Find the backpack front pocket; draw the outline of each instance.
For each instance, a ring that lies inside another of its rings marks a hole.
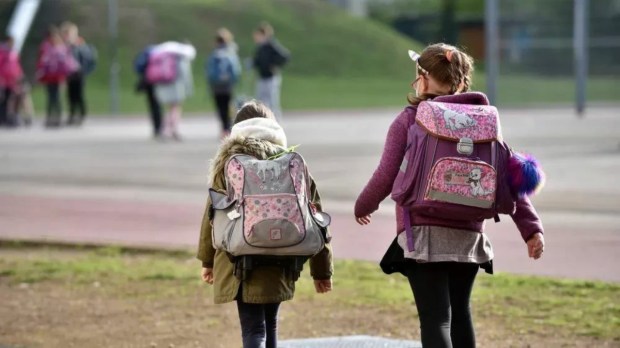
[[[491,208],[495,201],[495,195],[497,184],[497,175],[495,169],[490,165],[482,161],[477,161],[454,157],[446,157],[437,161],[431,170],[429,181],[425,195],[425,200],[430,201],[445,202],[486,209]]]
[[[299,244],[304,240],[306,231],[303,216],[302,216],[297,195],[291,194],[273,194],[271,195],[249,195],[245,197],[244,204],[244,237],[247,243],[253,247],[270,248],[276,248],[287,247]]]

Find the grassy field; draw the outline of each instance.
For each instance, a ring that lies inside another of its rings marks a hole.
[[[205,347],[239,347],[236,308],[232,304],[217,306],[211,304],[211,288],[198,280],[199,264],[189,253],[163,253],[131,252],[115,248],[63,248],[46,246],[40,247],[6,243],[0,246],[0,290],[4,302],[0,309],[0,345],[39,347],[100,346]],[[612,347],[620,346],[620,285],[597,282],[563,280],[502,274],[490,276],[480,274],[473,295],[473,308],[479,347],[558,347],[563,346]],[[352,261],[337,261],[333,292],[327,295],[316,295],[306,273],[299,282],[295,300],[284,304],[281,314],[281,338],[292,338],[363,334],[419,339],[419,331],[415,309],[407,282],[400,276],[384,276],[374,263]]]
[[[407,49],[420,50],[423,45],[399,34],[386,25],[370,20],[351,17],[340,9],[323,0],[265,0],[257,1],[235,0],[124,0],[119,3],[119,34],[117,50],[120,67],[120,112],[124,114],[145,113],[145,97],[134,93],[135,76],[131,59],[146,45],[168,40],[189,40],[197,47],[198,56],[194,63],[196,93],[186,104],[186,110],[193,112],[205,112],[213,109],[203,77],[203,64],[212,47],[213,34],[218,27],[227,26],[235,33],[241,58],[251,56],[255,47],[250,34],[261,20],[267,20],[275,26],[277,38],[293,52],[290,64],[285,68],[282,101],[285,109],[323,109],[403,106],[414,72],[412,63],[406,55]],[[33,73],[38,45],[42,40],[49,25],[71,20],[79,25],[83,36],[99,49],[100,57],[97,69],[89,79],[87,95],[92,114],[107,114],[109,110],[109,93],[110,49],[107,28],[107,2],[95,0],[57,0],[43,2],[41,11],[30,33],[22,58],[26,71]],[[549,78],[542,76],[502,76],[499,85],[499,103],[504,106],[523,106],[544,104],[571,103],[574,98],[574,87],[570,78]],[[592,78],[588,89],[589,101],[620,101],[620,95],[615,87],[617,80],[612,78]],[[40,115],[44,109],[45,100],[42,88],[35,88],[34,101]],[[11,6],[7,3],[0,3],[0,26],[8,21]],[[485,91],[484,73],[478,72],[475,77],[475,89]],[[248,77],[245,92],[253,93],[253,82]]]
[[[363,77],[342,79],[338,78],[285,75],[283,83],[282,102],[285,110],[305,110],[397,107],[406,105],[406,96],[410,91],[409,85],[411,80],[407,75],[409,66],[404,66],[402,78]],[[574,90],[573,82],[569,78],[545,79],[522,76],[502,78],[499,83],[499,105],[509,107],[528,107],[566,104],[572,105]],[[620,96],[615,88],[617,80],[600,78],[591,80],[588,88],[589,102],[613,102],[620,103]],[[88,89],[87,96],[91,112],[97,114],[109,114],[109,91],[106,85],[91,83]],[[146,112],[146,103],[144,94],[135,94],[131,86],[124,86],[120,93],[121,114],[137,114]],[[194,113],[209,112],[213,110],[213,104],[207,91],[206,84],[201,78],[196,81],[196,94],[185,103],[185,110]],[[45,99],[43,88],[36,88],[34,95],[36,110],[44,111]],[[476,76],[475,90],[486,90],[484,75]],[[253,89],[247,88],[245,94],[250,94]]]
[[[187,104],[187,109],[191,111],[210,109],[203,76],[203,64],[213,47],[215,29],[227,26],[235,35],[241,57],[251,57],[255,47],[251,33],[261,21],[269,21],[275,28],[277,37],[292,53],[292,59],[286,67],[283,101],[286,108],[328,108],[341,107],[398,105],[400,100],[381,88],[389,81],[399,80],[405,66],[410,63],[406,54],[407,49],[420,49],[421,45],[397,33],[384,24],[352,17],[339,8],[325,1],[313,0],[268,0],[256,1],[234,0],[227,1],[217,0],[126,0],[119,3],[119,34],[117,50],[120,67],[121,113],[133,113],[143,111],[145,102],[132,92],[136,77],[133,71],[132,58],[147,45],[168,40],[189,40],[197,47],[198,55],[194,63],[196,94]],[[106,28],[107,3],[95,0],[59,0],[52,2],[44,2],[42,10],[47,15],[38,17],[26,46],[24,57],[26,68],[33,68],[33,57],[48,25],[68,20],[74,21],[80,26],[81,34],[100,51],[100,59],[97,69],[89,79],[89,97],[94,114],[108,111],[109,43]],[[43,104],[43,94],[40,89],[34,96],[39,110]],[[408,83],[409,76],[404,76],[404,84]]]

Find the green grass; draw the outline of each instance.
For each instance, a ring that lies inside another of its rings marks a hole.
[[[230,28],[235,35],[241,57],[252,56],[254,48],[251,33],[260,21],[266,20],[272,23],[281,42],[292,51],[292,59],[285,69],[282,96],[284,109],[322,109],[388,107],[403,107],[413,75],[413,65],[406,55],[406,49],[420,50],[423,45],[399,34],[386,25],[370,20],[351,17],[340,9],[322,0],[263,0],[257,1],[235,0],[125,0],[119,2],[119,15],[118,61],[120,65],[120,113],[125,114],[146,113],[145,96],[134,93],[135,76],[132,61],[134,56],[147,45],[167,40],[189,40],[197,47],[198,56],[194,64],[196,94],[186,102],[185,109],[190,112],[207,112],[213,109],[202,74],[203,64],[213,45],[213,34],[221,25]],[[87,95],[92,114],[109,114],[109,46],[106,17],[108,3],[97,0],[58,0],[43,3],[41,10],[46,16],[39,16],[32,29],[22,58],[26,71],[33,70],[38,46],[49,24],[72,20],[80,26],[81,34],[99,49],[100,59],[96,71],[89,77]],[[499,104],[503,106],[528,106],[542,104],[571,103],[574,99],[574,87],[570,78],[549,78],[542,76],[502,76],[499,82]],[[589,101],[620,101],[614,78],[592,78],[588,87]],[[45,101],[43,88],[35,88],[34,95],[36,109],[43,115]],[[474,77],[476,90],[485,90],[484,75],[481,70]],[[248,80],[246,93],[253,92],[253,83]],[[6,15],[0,19],[0,25],[9,19]]]
[[[406,78],[400,81],[396,79],[366,78],[332,79],[325,77],[309,77],[289,75],[285,75],[283,82],[282,99],[283,107],[287,110],[301,110],[378,107],[391,107],[404,105],[406,96],[408,92],[408,82]],[[93,83],[88,86],[87,98],[91,112],[95,114],[109,114],[109,91],[106,86],[97,85]],[[196,80],[196,92],[193,97],[187,100],[184,106],[185,111],[199,113],[212,111],[214,107],[203,80]],[[130,87],[124,87],[120,94],[121,114],[137,114],[146,112],[146,102],[144,94],[135,94]],[[41,115],[44,109],[45,101],[45,91],[41,88],[36,88],[34,94],[35,107]],[[253,89],[245,93],[251,93]]]
[[[479,274],[473,293],[474,316],[482,320],[490,320],[509,327],[517,332],[534,332],[540,334],[551,332],[620,341],[620,284],[589,281],[561,280],[549,278],[500,274],[492,276]],[[24,283],[53,283],[89,287],[95,282],[100,282],[110,288],[127,289],[128,284],[140,285],[157,284],[149,295],[154,298],[167,295],[174,291],[199,285],[198,276],[199,263],[188,253],[133,252],[118,248],[84,249],[68,249],[42,246],[36,248],[26,245],[0,245],[0,285],[5,281],[13,284]],[[385,276],[375,263],[339,260],[335,265],[334,289],[329,298],[345,308],[366,305],[393,306],[411,303],[412,297],[408,284],[401,275]],[[310,299],[316,297],[309,274],[304,274],[298,284],[297,298]],[[131,291],[122,294],[132,295]]]
[[[398,107],[406,105],[406,96],[409,91],[410,77],[394,78],[364,77],[356,78],[338,78],[285,75],[283,83],[282,102],[285,110],[309,110],[332,109]],[[499,106],[507,106],[526,107],[563,104],[572,105],[574,98],[574,87],[571,79],[546,79],[522,77],[507,77],[500,80],[499,87]],[[615,86],[617,82],[612,79],[592,78],[588,86],[588,102],[601,101],[620,102]],[[87,95],[91,111],[96,114],[109,114],[109,94],[107,86],[90,83]],[[144,95],[134,93],[131,87],[127,86],[122,89],[120,96],[121,110],[122,114],[137,114],[146,112],[146,103]],[[205,84],[202,80],[196,80],[196,94],[187,101],[184,107],[187,112],[201,113],[213,110],[213,104],[207,92]],[[37,88],[34,93],[35,107],[40,111],[44,110],[45,98],[43,88]],[[475,90],[486,90],[484,75],[476,78]]]
[[[196,95],[187,102],[186,108],[190,111],[211,110],[211,103],[208,99],[203,76],[203,64],[212,49],[215,30],[223,26],[228,27],[235,35],[241,57],[251,57],[255,47],[251,34],[261,20],[269,21],[275,28],[277,37],[292,53],[291,61],[285,68],[283,103],[286,108],[321,108],[398,105],[401,98],[394,97],[379,87],[402,76],[402,67],[412,65],[406,54],[407,49],[420,49],[421,45],[397,33],[384,24],[347,15],[343,10],[322,0],[263,0],[257,1],[235,0],[226,1],[210,0],[126,0],[119,3],[118,61],[120,65],[120,100],[122,113],[144,112],[145,104],[143,96],[133,94],[136,77],[133,71],[132,58],[147,45],[167,40],[189,40],[197,47],[198,55],[194,63]],[[55,23],[65,20],[75,21],[80,27],[81,34],[99,49],[100,59],[96,70],[88,80],[88,97],[93,114],[108,112],[108,78],[110,66],[106,23],[101,19],[107,10],[105,2],[94,0],[60,0],[43,4],[46,14],[45,21]],[[27,43],[24,56],[33,56],[46,28],[42,20],[37,22]],[[40,88],[35,94],[36,107],[41,110],[44,103],[43,93]],[[368,93],[372,97],[366,102]]]

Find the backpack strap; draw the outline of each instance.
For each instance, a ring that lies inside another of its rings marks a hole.
[[[495,168],[496,168],[497,160],[497,141],[495,140],[491,142],[491,165]]]
[[[405,207],[402,207],[403,217],[403,221],[405,226],[405,230],[407,242],[408,251],[411,252],[415,250],[415,246],[413,232],[411,228],[410,214],[409,210]]]
[[[498,149],[497,140],[491,142],[491,164],[494,168],[498,168],[496,167],[497,159],[497,153]],[[500,218],[498,213],[497,212],[497,198],[494,203],[494,209],[496,213],[495,214],[493,218],[494,218],[495,223],[496,223],[500,222]]]
[[[417,122],[416,121],[417,111],[418,107],[417,105],[415,106],[410,105],[405,108],[410,112],[410,115],[408,119],[408,129]]]

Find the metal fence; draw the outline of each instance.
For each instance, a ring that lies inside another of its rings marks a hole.
[[[580,61],[584,61],[584,68],[581,72],[585,79],[585,98],[591,103],[604,101],[611,102],[620,102],[620,92],[615,87],[620,81],[620,9],[620,0],[548,0],[544,1],[526,0],[498,0],[499,18],[499,76],[497,84],[498,102],[512,103],[529,102],[552,104],[574,102],[579,95],[577,91],[579,87]],[[580,16],[582,14],[585,37],[580,41]],[[582,43],[584,50],[580,52],[579,47]]]
[[[620,91],[616,87],[620,82],[620,0],[389,0],[376,0],[371,8],[371,16],[386,21],[401,32],[425,44],[441,41],[452,43],[464,47],[478,61],[474,88],[487,90],[489,81],[482,72],[492,70],[495,66],[498,74],[496,79],[497,103],[504,105],[554,105],[575,103],[576,95],[575,3],[584,2],[585,50],[587,62],[587,82],[585,86],[588,103],[610,102],[614,104],[620,102]],[[485,34],[489,13],[484,10],[490,3],[495,5],[497,32],[493,33],[498,41],[489,41]],[[484,54],[496,43],[496,66]]]
[[[572,70],[574,15],[573,0],[546,0],[544,7],[538,6],[541,1],[503,0],[499,2],[500,16],[500,33],[503,64],[507,71],[542,74],[548,76],[558,76],[570,75]],[[593,0],[587,1],[589,34],[590,71],[593,76],[620,75],[620,1]]]

